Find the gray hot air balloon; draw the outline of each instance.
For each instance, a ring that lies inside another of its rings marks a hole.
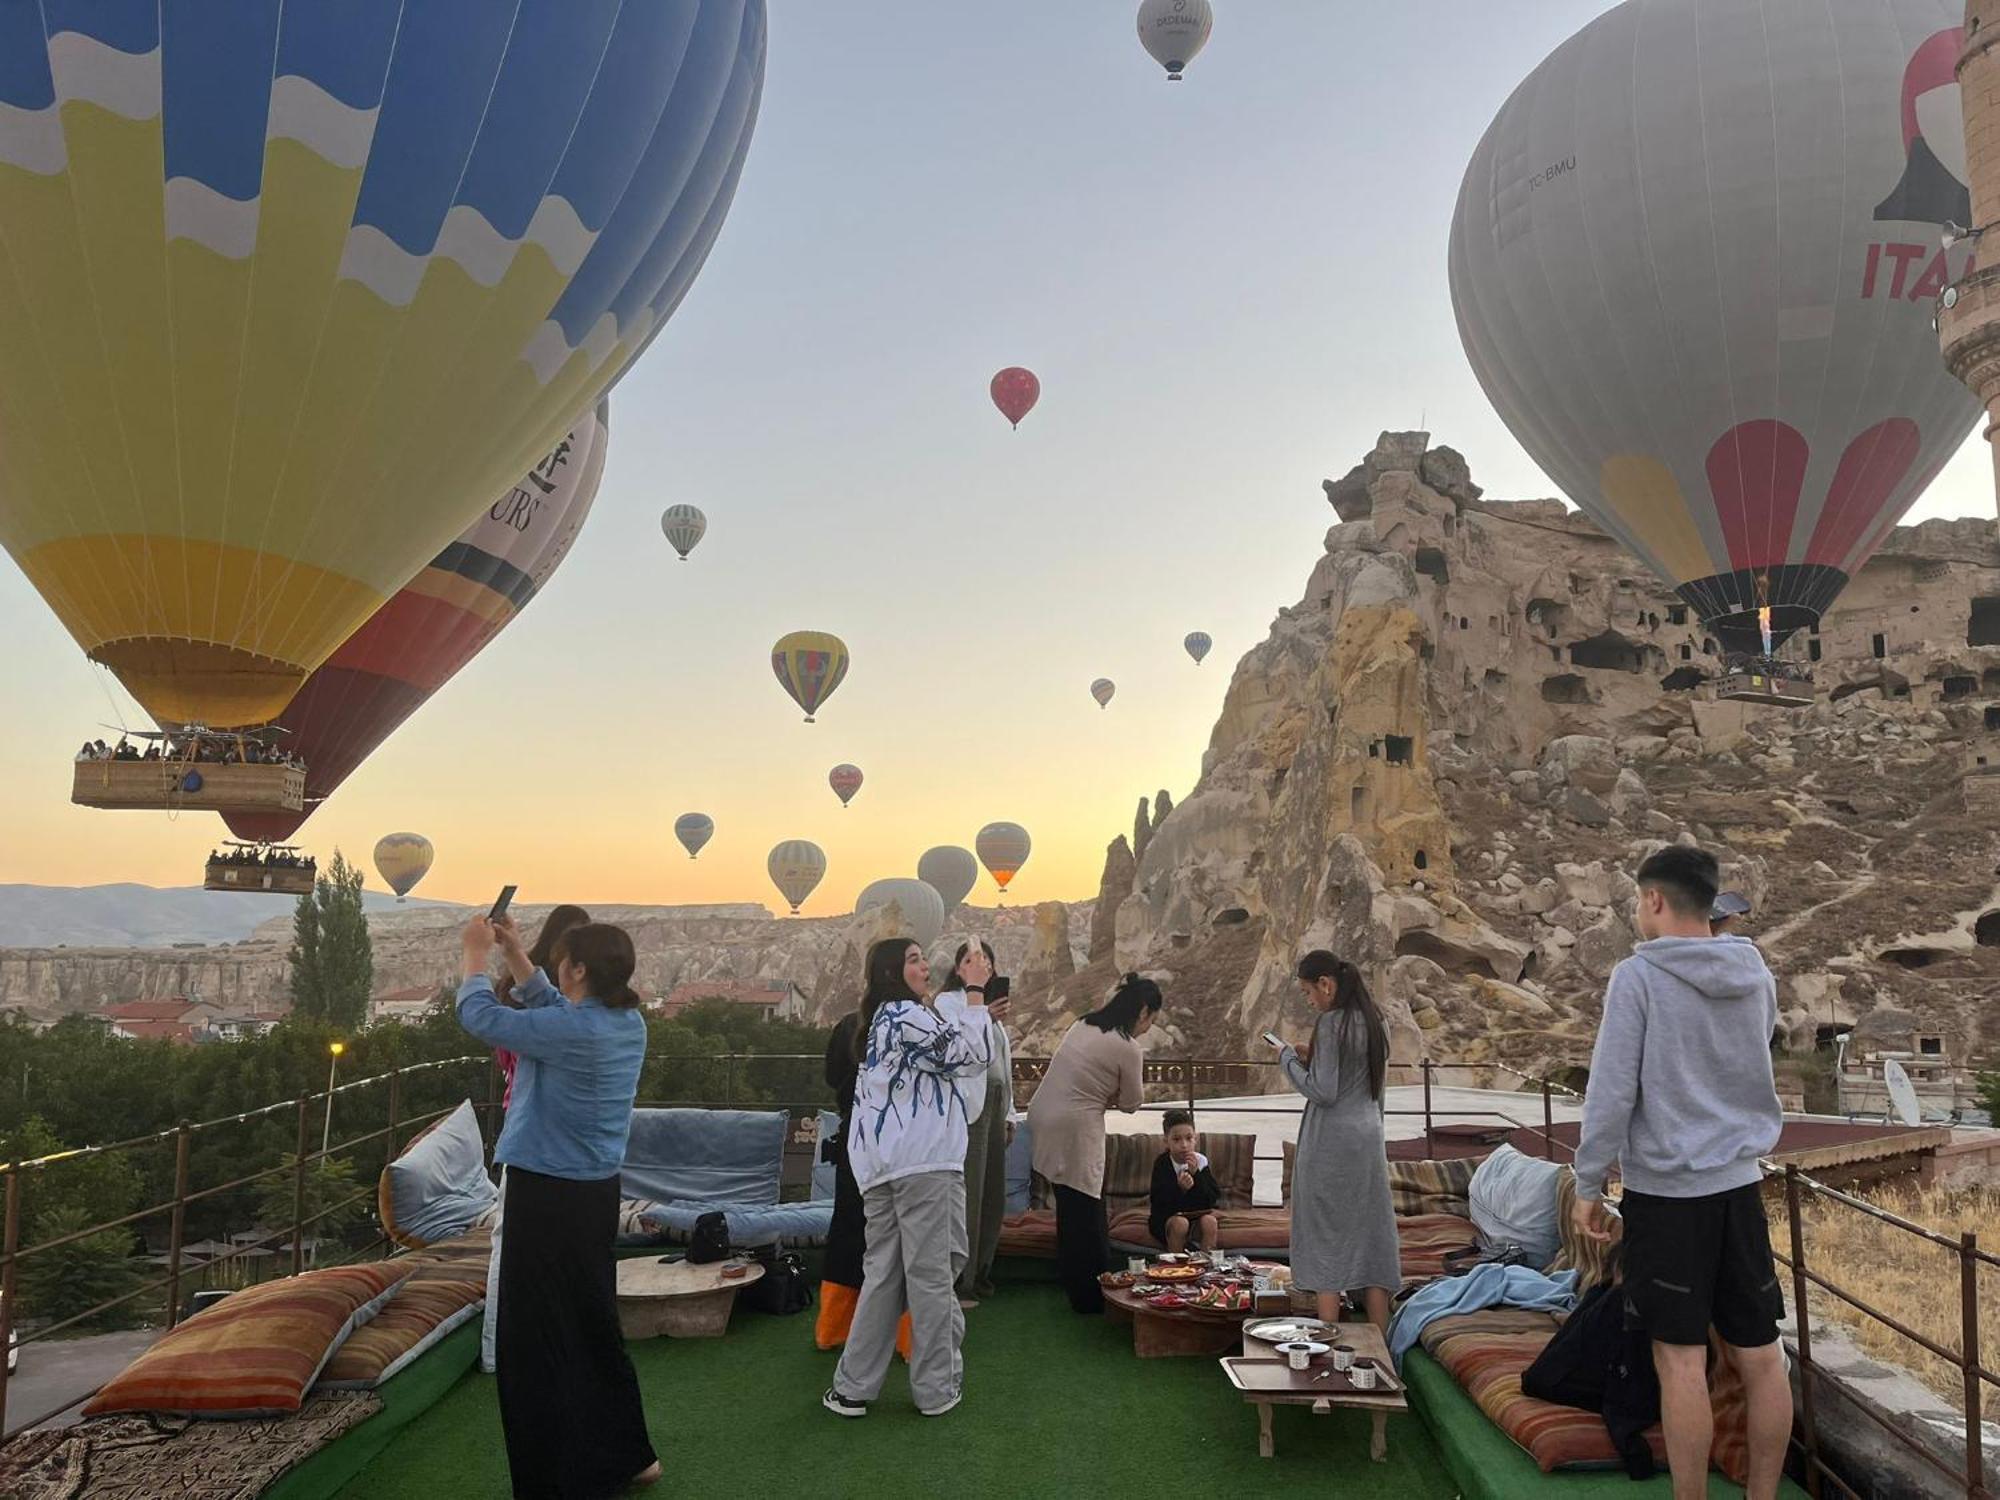
[[[663,533],[684,563],[706,533],[706,516],[699,508],[686,504],[677,504],[667,508],[663,513],[661,523]]]
[[[964,902],[977,882],[978,862],[972,852],[956,846],[936,846],[926,851],[917,862],[917,877],[939,893],[948,914]]]
[[[1212,648],[1212,638],[1206,632],[1195,631],[1188,634],[1184,640],[1184,648],[1197,665],[1201,664]]]
[[[1181,81],[1184,69],[1206,44],[1212,30],[1212,14],[1209,0],[1142,0],[1137,15],[1138,35],[1147,53],[1166,69],[1169,81]]]
[[[865,888],[857,899],[855,910],[857,916],[882,907],[895,906],[903,931],[926,949],[936,942],[943,929],[946,908],[938,891],[920,879],[894,878],[875,881]]]
[[[994,822],[983,827],[976,837],[975,846],[978,856],[1003,893],[1019,870],[1028,860],[1032,846],[1029,834],[1022,826],[1009,822]]]
[[[790,905],[791,912],[795,915],[824,877],[827,866],[826,857],[817,845],[805,840],[786,840],[772,848],[767,860],[767,870],[772,881]]]
[[[1452,229],[1448,273],[1461,339],[1488,397],[1524,448],[1576,503],[1670,583],[1731,651],[1758,652],[1818,617],[1968,434],[1979,406],[1940,363],[1931,323],[1935,298],[1969,269],[1972,246],[1940,249],[1939,225],[1970,222],[1957,83],[1960,0],[1626,0],[1564,42],[1513,92],[1479,145],[1465,174]]]
[[[695,858],[714,834],[715,824],[710,816],[700,813],[686,813],[677,818],[674,827],[675,836],[688,852],[691,859]]]
[[[1116,694],[1116,686],[1110,679],[1100,678],[1093,681],[1090,687],[1090,693],[1101,708],[1105,708]]]

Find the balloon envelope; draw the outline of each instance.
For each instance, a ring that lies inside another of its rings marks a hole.
[[[1626,0],[1563,43],[1513,92],[1477,148],[1461,186],[1448,254],[1452,295],[1465,352],[1494,406],[1525,449],[1581,508],[1671,584],[1732,652],[1761,649],[1757,609],[1770,607],[1773,642],[1817,618],[1966,437],[1978,405],[1943,367],[1930,323],[1933,299],[1967,270],[1973,247],[1939,249],[1939,224],[1970,222],[1956,81],[1958,0]]]
[[[781,686],[805,712],[806,722],[811,723],[818,708],[838,687],[848,671],[849,657],[846,645],[837,637],[824,632],[800,631],[786,634],[772,648],[771,661],[773,670]]]
[[[1038,377],[1031,371],[1022,367],[1009,367],[997,372],[990,384],[990,396],[996,406],[1014,427],[1032,410],[1039,398],[1040,388]]]
[[[318,668],[276,721],[290,736],[281,742],[306,765],[306,808],[298,812],[245,812],[224,815],[227,826],[239,839],[288,840],[326,798],[413,713],[487,645],[527,605],[567,555],[590,510],[601,480],[608,441],[608,398],[570,429],[562,440]]]
[[[686,813],[675,820],[674,829],[676,838],[688,852],[691,859],[696,857],[713,836],[715,828],[714,820],[709,815],[698,813]]]
[[[1197,665],[1201,664],[1212,648],[1212,639],[1206,632],[1196,631],[1185,636],[1184,648]]]
[[[1100,678],[1091,683],[1090,692],[1101,708],[1107,706],[1117,691],[1115,685],[1110,679]]]
[[[842,764],[833,768],[828,777],[829,784],[845,808],[863,785],[864,778],[862,771],[857,767],[850,764]]]
[[[774,884],[790,905],[791,913],[797,915],[800,907],[822,880],[826,869],[826,856],[817,845],[805,840],[788,840],[776,845],[767,858],[767,870]]]
[[[978,863],[972,852],[956,846],[936,846],[926,851],[917,862],[917,877],[938,892],[947,913],[957,908],[970,894],[977,881]]]
[[[1142,0],[1137,17],[1138,35],[1148,54],[1165,68],[1170,81],[1180,81],[1185,67],[1205,46],[1212,30],[1212,13],[1209,0]]]
[[[764,0],[675,0],[649,5],[312,4],[114,4],[0,6],[0,218],[9,274],[0,280],[0,540],[89,657],[109,667],[158,722],[245,725],[273,720],[317,667],[597,401],[674,309],[707,254],[734,192],[758,107],[766,51]]]
[[[420,834],[401,832],[387,835],[378,840],[373,852],[373,860],[379,875],[398,897],[403,897],[420,882],[433,863],[434,849],[430,841]]]
[[[941,894],[920,879],[896,878],[875,881],[865,888],[857,899],[855,913],[861,915],[881,907],[895,906],[900,914],[903,931],[921,946],[927,948],[936,942],[943,929],[946,910]]]
[[[1020,825],[1007,822],[994,822],[982,828],[976,838],[975,845],[978,857],[1003,892],[1029,857],[1032,846],[1029,834]]]
[[[704,537],[707,524],[705,515],[699,508],[686,504],[677,504],[667,508],[663,513],[661,523],[663,533],[683,562]]]

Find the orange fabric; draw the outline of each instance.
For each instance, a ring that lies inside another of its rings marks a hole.
[[[820,1302],[815,1331],[816,1346],[823,1351],[843,1346],[847,1339],[859,1297],[859,1289],[824,1280],[820,1287]],[[907,1362],[910,1356],[911,1324],[906,1311],[898,1324],[896,1349]]]

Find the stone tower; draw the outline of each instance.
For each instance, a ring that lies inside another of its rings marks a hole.
[[[1945,297],[1956,295],[1954,306],[1939,306],[1938,323],[1940,346],[1947,366],[1984,405],[1989,416],[1985,434],[1992,445],[2000,415],[2000,0],[1967,0],[1965,40],[1957,67],[1964,113],[1972,223],[1965,227],[1976,231],[1973,268]],[[2000,490],[2000,449],[1995,449],[1996,488]]]

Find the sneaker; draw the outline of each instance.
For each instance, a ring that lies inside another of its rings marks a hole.
[[[960,1308],[967,1311],[975,1309],[980,1305],[978,1298],[962,1296],[957,1299]]]
[[[866,1417],[868,1408],[866,1403],[852,1400],[839,1393],[835,1388],[829,1387],[822,1396],[822,1406],[839,1416],[847,1418],[855,1418]]]
[[[944,1415],[954,1409],[962,1401],[962,1391],[954,1392],[947,1402],[936,1408],[926,1410],[920,1409],[920,1415],[927,1417],[936,1417]],[[830,1398],[834,1393],[828,1392]]]

